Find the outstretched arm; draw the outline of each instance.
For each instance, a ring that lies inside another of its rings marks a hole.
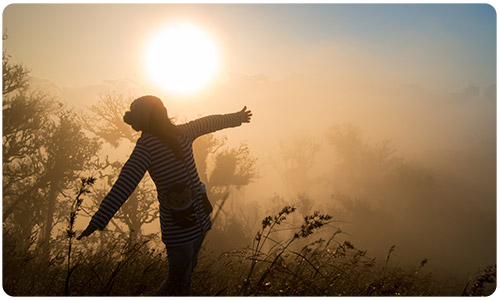
[[[78,236],[78,240],[91,234],[98,229],[103,230],[112,217],[129,197],[135,189],[137,185],[143,177],[150,163],[150,155],[145,146],[145,145],[138,143],[130,157],[123,167],[117,180],[114,184],[111,190],[103,200],[98,210],[92,218],[87,228]]]
[[[235,113],[220,115],[213,115],[205,117],[200,118],[179,126],[183,126],[187,129],[186,133],[192,141],[193,140],[202,135],[217,131],[222,129],[239,126],[243,123],[249,123],[252,116],[252,112],[245,106],[242,110]]]

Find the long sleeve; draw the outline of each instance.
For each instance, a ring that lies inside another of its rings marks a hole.
[[[187,135],[191,140],[195,140],[199,136],[227,128],[240,126],[242,123],[241,116],[239,112],[235,113],[219,115],[213,115],[205,117],[200,118],[179,126],[185,126]]]
[[[91,221],[98,229],[104,229],[110,220],[129,197],[135,189],[147,170],[151,160],[151,156],[146,146],[138,141],[130,157],[124,165],[116,181],[108,194],[103,200],[98,210],[92,218]]]

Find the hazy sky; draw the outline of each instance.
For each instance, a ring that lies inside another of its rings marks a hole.
[[[430,147],[449,147],[476,137],[494,132],[495,112],[496,87],[496,10],[488,4],[193,4],[14,4],[6,7],[3,13],[3,27],[9,36],[3,46],[14,62],[23,62],[43,84],[43,89],[55,90],[59,99],[74,104],[87,106],[96,101],[102,91],[115,90],[129,97],[137,97],[145,93],[161,97],[174,115],[189,119],[202,115],[233,111],[247,105],[255,111],[255,123],[249,129],[256,133],[265,130],[270,141],[286,137],[282,130],[295,134],[299,131],[319,133],[333,123],[348,122],[359,124],[371,135],[392,139],[406,149]],[[220,70],[218,79],[186,101],[154,87],[146,71],[145,54],[149,43],[163,27],[181,21],[188,21],[204,29],[214,40],[220,52]],[[288,116],[302,116],[299,123]],[[478,103],[476,97],[490,100]],[[251,136],[242,131],[243,136]]]
[[[157,30],[169,22],[177,20],[188,20],[204,28],[215,38],[222,55],[222,74],[233,72],[253,75],[262,73],[272,78],[279,78],[291,74],[320,75],[324,78],[335,76],[359,76],[360,71],[368,77],[419,85],[438,90],[455,90],[470,83],[482,86],[496,82],[496,12],[492,6],[480,4],[442,5],[433,4],[405,5],[278,4],[274,5],[257,4],[185,5],[161,4],[85,4],[15,4],[5,7],[3,14],[3,27],[9,37],[3,45],[14,61],[21,61],[31,69],[34,76],[46,78],[65,85],[82,85],[106,80],[127,78],[140,82],[145,82],[143,58],[146,43]]]

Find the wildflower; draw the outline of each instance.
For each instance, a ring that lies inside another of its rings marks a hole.
[[[280,224],[281,222],[285,221],[288,215],[292,213],[296,210],[296,208],[292,206],[285,206],[278,214],[277,216],[274,216],[274,221],[276,224]]]
[[[326,222],[330,220],[333,218],[329,215],[325,215],[321,214],[320,215],[318,211],[315,211],[312,215],[306,216],[304,218],[304,224],[301,225],[301,228],[299,232],[295,233],[294,238],[298,238],[302,237],[304,238],[312,234],[314,230],[315,229],[320,228],[324,225],[328,223]]]
[[[270,226],[272,219],[272,217],[270,216],[265,217],[262,221],[262,229],[264,229],[269,226]]]

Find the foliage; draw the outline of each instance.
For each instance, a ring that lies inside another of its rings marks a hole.
[[[450,292],[430,274],[422,271],[428,260],[424,260],[417,266],[402,267],[390,264],[390,256],[395,250],[394,246],[389,249],[387,259],[381,263],[368,256],[366,251],[358,249],[348,241],[339,242],[336,238],[343,233],[339,230],[332,231],[329,225],[332,220],[329,216],[318,213],[304,216],[302,225],[290,231],[291,236],[284,240],[274,240],[273,233],[283,226],[288,226],[289,216],[297,211],[288,205],[275,215],[265,217],[252,247],[224,253],[216,256],[202,249],[198,266],[194,273],[192,295],[203,296],[231,296],[254,295],[280,296],[421,296],[460,295],[461,291],[459,286]],[[167,275],[168,265],[164,248],[158,248],[155,238],[121,239],[108,236],[103,244],[97,244],[91,239],[75,245],[69,295],[88,296],[136,296],[153,295]],[[16,238],[4,230],[4,289],[9,295],[28,296],[55,296],[64,294],[66,271],[64,255],[54,255],[48,266],[37,259],[36,250],[17,249]],[[493,290],[496,279],[496,268],[491,266],[475,279],[470,288],[465,289],[466,295],[489,295]],[[318,229],[331,236],[328,240],[314,238]],[[294,245],[297,240],[308,241],[304,246]]]
[[[242,244],[248,240],[249,220],[250,216],[246,210],[243,214],[239,211],[234,211],[233,202],[229,194],[239,191],[259,177],[256,167],[256,163],[257,159],[251,154],[247,144],[242,143],[237,147],[231,147],[227,146],[226,137],[217,137],[212,134],[207,134],[196,139],[193,144],[193,151],[200,178],[206,185],[208,197],[214,207],[213,227],[211,237],[211,241],[217,244],[219,249],[233,248]],[[237,210],[243,210],[249,203],[236,203]],[[227,240],[227,234],[235,237],[230,241]],[[229,209],[223,209],[229,207]]]
[[[62,104],[42,93],[28,90],[29,74],[22,65],[12,65],[9,61],[9,56],[4,53],[3,60],[3,78],[4,82],[3,99],[3,210],[4,226],[19,235],[19,240],[27,247],[31,246],[30,241],[34,239],[43,250],[42,255],[47,260],[54,227],[65,219],[69,206],[61,199],[67,188],[89,165],[100,146],[97,140],[88,137],[84,134],[80,123],[73,112]]]
[[[242,144],[237,148],[228,148],[217,151],[214,155],[213,167],[206,183],[209,197],[215,202],[222,199],[229,191],[232,186],[238,189],[247,185],[258,177],[255,167],[256,159],[251,156],[248,146],[246,144]]]
[[[89,108],[89,113],[80,114],[80,118],[85,129],[91,132],[96,136],[102,139],[116,149],[122,139],[133,142],[138,138],[139,133],[134,131],[130,126],[123,122],[123,117],[124,113],[128,108],[131,99],[127,99],[122,95],[117,93],[108,92],[100,94],[98,102]]]

